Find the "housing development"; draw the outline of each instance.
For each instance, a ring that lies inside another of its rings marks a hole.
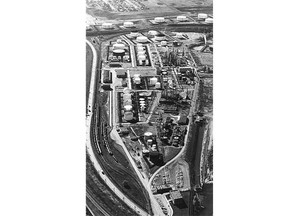
[[[86,187],[86,214],[95,216],[102,215],[157,215],[196,216],[213,215],[213,102],[213,24],[212,1],[182,1],[177,2],[152,0],[92,0],[87,2],[86,53],[86,124],[87,128],[86,149]]]

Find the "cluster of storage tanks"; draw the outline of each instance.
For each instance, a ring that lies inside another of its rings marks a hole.
[[[126,87],[123,91],[123,100],[124,114],[124,118],[126,121],[130,121],[133,120],[133,116],[132,107],[133,109],[132,102],[131,93],[129,89],[127,88]]]
[[[148,146],[151,146],[151,151],[157,151],[157,146],[154,142],[153,144],[153,133],[148,131],[144,133],[144,139]]]
[[[136,53],[139,65],[147,65],[149,63],[145,53],[146,53],[146,48],[141,44],[137,44],[136,49]]]

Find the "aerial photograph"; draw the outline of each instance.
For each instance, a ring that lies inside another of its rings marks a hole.
[[[213,0],[86,0],[86,148],[86,216],[135,216],[139,215],[162,216],[213,216]]]

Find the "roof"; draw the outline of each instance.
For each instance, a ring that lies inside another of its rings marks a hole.
[[[116,72],[118,76],[125,76],[126,74],[126,69],[115,69],[115,73]]]
[[[183,115],[181,115],[179,121],[178,119],[178,124],[187,124],[188,119],[187,116]]]
[[[172,199],[172,200],[181,199],[182,199],[182,196],[179,190],[175,190],[177,191],[170,191],[170,195]]]

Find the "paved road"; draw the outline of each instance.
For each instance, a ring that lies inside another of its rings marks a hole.
[[[174,162],[179,158],[181,157],[183,152],[186,150],[187,146],[187,141],[190,128],[191,122],[190,123],[187,128],[187,134],[184,141],[184,145],[180,152],[172,159],[163,166],[158,169],[151,177],[149,181],[149,186],[151,189],[151,185],[152,181],[157,174],[166,167]],[[191,121],[192,117],[196,110],[195,109],[196,98],[198,93],[199,83],[199,79],[195,85],[195,88],[193,93],[193,97],[192,99],[191,108],[188,117],[190,120]]]
[[[89,93],[88,108],[88,113],[86,119],[87,130],[86,133],[86,146],[88,154],[93,165],[95,169],[99,174],[100,176],[116,195],[121,199],[132,209],[133,209],[140,215],[146,216],[148,213],[138,206],[117,188],[107,176],[103,174],[103,171],[99,163],[96,158],[92,148],[92,144],[90,138],[91,124],[93,108],[93,100],[95,92],[95,83],[96,76],[97,54],[95,49],[91,43],[89,42],[91,41],[86,40],[86,43],[91,47],[93,54],[93,62],[90,87]]]

